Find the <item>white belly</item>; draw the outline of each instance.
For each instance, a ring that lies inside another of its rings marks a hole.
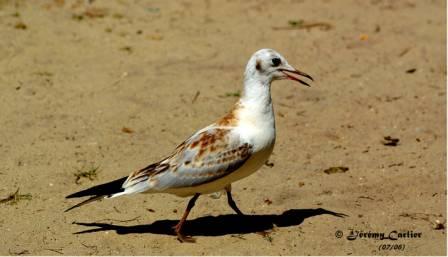
[[[271,102],[267,106],[264,102],[261,106],[255,105],[248,105],[244,107],[251,107],[239,110],[239,122],[235,129],[243,142],[247,142],[253,146],[253,151],[252,155],[240,168],[221,178],[213,181],[196,186],[191,187],[167,189],[165,192],[181,196],[188,196],[196,194],[196,193],[205,194],[216,192],[222,190],[227,186],[234,182],[250,175],[259,169],[268,159],[273,150],[275,142],[275,121]]]

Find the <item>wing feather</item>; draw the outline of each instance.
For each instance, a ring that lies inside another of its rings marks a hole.
[[[169,188],[176,188],[196,186],[221,178],[231,173],[241,167],[252,154],[252,145],[242,140],[237,132],[229,128],[219,128],[213,127],[198,132],[176,148],[172,155],[158,163],[152,164],[143,169],[131,174],[123,186],[125,189],[135,186],[141,187],[140,183],[146,183],[146,188],[158,191],[162,191]]]

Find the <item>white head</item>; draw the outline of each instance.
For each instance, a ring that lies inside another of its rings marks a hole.
[[[277,80],[288,79],[296,81],[304,85],[309,86],[309,84],[302,80],[290,74],[294,74],[305,77],[311,80],[313,80],[311,76],[305,73],[300,71],[289,65],[286,59],[281,55],[277,52],[271,49],[261,49],[254,53],[250,59],[246,67],[245,76],[245,81],[250,83],[256,81],[269,86],[272,81]]]

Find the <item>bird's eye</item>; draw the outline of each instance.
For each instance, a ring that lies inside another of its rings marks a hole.
[[[272,61],[272,66],[275,67],[279,66],[281,63],[281,59],[279,58],[273,58]]]

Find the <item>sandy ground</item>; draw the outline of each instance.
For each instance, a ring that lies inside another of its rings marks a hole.
[[[446,245],[446,149],[446,1],[293,1],[95,1],[90,5],[85,1],[16,1],[0,0],[0,199],[6,199],[19,188],[15,200],[0,203],[0,255],[317,255],[446,255]],[[234,197],[247,217],[237,217],[228,206],[224,196],[217,199],[207,196],[200,197],[187,225],[187,233],[196,237],[197,244],[178,243],[170,228],[180,217],[188,200],[169,195],[141,195],[99,202],[67,213],[62,211],[76,202],[63,199],[67,194],[123,176],[164,156],[189,135],[224,114],[236,100],[242,84],[243,69],[252,52],[267,47],[279,50],[291,64],[313,76],[316,81],[310,89],[288,81],[275,82],[272,88],[277,128],[277,145],[270,160],[274,166],[265,166],[255,174],[233,185]],[[421,233],[420,237],[395,240],[382,240],[367,238],[347,239],[351,230],[390,235],[390,231]],[[388,146],[382,142],[386,136],[400,139],[397,146]],[[97,176],[75,178],[78,171],[95,171]],[[330,167],[348,167],[345,172],[325,174]],[[381,250],[383,244],[398,248],[405,249]],[[348,217],[340,218],[334,213],[345,213]],[[343,238],[336,238],[339,229]]]

